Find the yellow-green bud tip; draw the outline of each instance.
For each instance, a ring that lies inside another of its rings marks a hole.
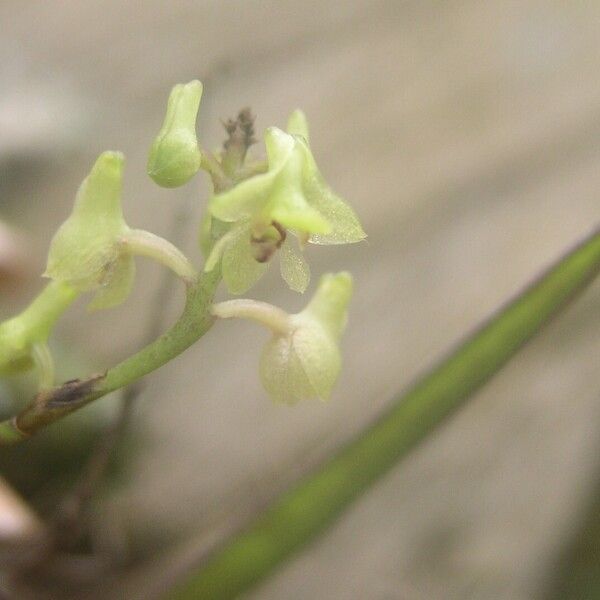
[[[89,175],[90,178],[100,176],[110,178],[120,179],[123,172],[125,158],[123,153],[119,151],[104,151],[97,159]]]

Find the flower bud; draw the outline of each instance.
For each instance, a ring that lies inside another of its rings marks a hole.
[[[188,182],[199,170],[201,161],[201,155],[196,136],[196,120],[202,94],[202,85],[200,81],[195,80],[185,84],[178,84],[172,89],[168,102],[165,119],[161,129],[152,146],[149,155],[147,169],[149,175],[160,186],[169,188],[178,187]]]

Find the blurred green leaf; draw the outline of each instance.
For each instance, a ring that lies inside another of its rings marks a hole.
[[[380,477],[407,455],[409,451],[486,382],[552,317],[588,283],[594,278],[600,267],[600,228],[566,255],[469,337],[444,360],[407,391],[393,401],[388,411],[324,464],[280,497],[253,522],[224,544],[182,584],[174,591],[174,597],[180,599],[232,598],[259,582],[296,551],[321,532],[355,499],[363,493]]]

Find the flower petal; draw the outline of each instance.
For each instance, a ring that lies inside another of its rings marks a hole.
[[[123,254],[111,264],[110,273],[106,273],[106,282],[98,291],[87,307],[89,311],[110,308],[120,304],[128,297],[132,289],[135,277],[135,265],[133,257],[128,254]]]
[[[260,362],[260,376],[264,387],[274,401],[293,405],[300,400],[318,398],[324,400],[328,399],[341,369],[341,357],[335,341],[316,323],[307,321],[303,323],[298,322],[298,328],[290,335],[275,336],[265,345]]]
[[[287,163],[294,146],[294,138],[275,128],[270,128],[265,135],[265,142],[267,151],[269,170],[265,173],[256,175],[239,183],[230,189],[214,196],[209,203],[209,210],[213,216],[223,221],[232,222],[252,217],[258,214],[268,202],[278,175]]]
[[[235,228],[235,233],[229,237],[227,244],[223,252],[222,265],[223,278],[230,293],[235,294],[242,294],[249,290],[260,278],[264,273],[268,267],[268,263],[260,263],[255,260],[252,253],[250,234],[249,228],[243,227]]]
[[[259,212],[267,201],[274,179],[274,175],[271,171],[263,174],[256,175],[238,184],[225,192],[213,196],[209,203],[209,211],[215,217],[226,222],[233,222],[250,217]]]
[[[302,196],[296,193],[292,193],[287,195],[285,203],[277,203],[274,207],[268,214],[270,218],[269,222],[275,221],[280,224],[285,228],[300,233],[305,233],[311,236],[316,235],[320,235],[325,236],[333,230],[328,222],[317,210],[306,204]]]
[[[323,400],[328,400],[341,370],[341,355],[336,342],[320,327],[311,327],[307,325],[298,329],[293,336],[294,350],[302,366],[303,371],[314,391],[312,397],[317,397]]]
[[[296,143],[292,136],[287,136],[294,140],[294,149],[275,181],[271,196],[259,219],[268,223],[276,221],[288,229],[309,234],[317,233],[326,234],[332,229],[327,221],[316,209],[309,205],[302,189],[303,153],[296,147]]]
[[[290,336],[276,336],[267,342],[261,356],[259,370],[262,384],[272,400],[279,403],[294,404],[301,400],[316,397],[317,393],[306,373],[301,361],[295,351],[293,340]]]
[[[294,247],[288,236],[280,249],[280,267],[281,275],[291,289],[302,294],[308,286],[310,279],[310,268],[302,253]]]
[[[312,184],[307,191],[311,204],[330,224],[330,231],[323,233],[315,233],[310,236],[309,241],[315,244],[329,245],[355,243],[365,239],[366,235],[353,209],[345,202],[335,195],[327,185],[322,182],[318,184]]]
[[[286,165],[295,147],[295,140],[293,136],[283,131],[276,127],[269,127],[265,133],[265,145],[269,167],[269,171],[277,173]]]
[[[309,242],[317,244],[339,244],[354,243],[365,239],[366,235],[354,210],[331,190],[320,173],[309,147],[303,140],[297,140],[298,151],[303,154],[303,164],[302,181],[303,191],[311,207],[318,211],[327,221],[330,225],[330,230],[326,232],[316,232],[310,237]]]
[[[241,231],[242,230],[248,231],[249,236],[249,221],[245,221],[231,227],[231,229],[225,233],[214,243],[206,260],[204,267],[204,272],[210,272],[216,267],[230,243],[234,243]]]
[[[308,144],[309,141],[309,133],[307,120],[304,112],[297,108],[289,117],[286,130],[289,134],[301,136]]]
[[[318,287],[312,299],[303,311],[298,315],[319,322],[322,327],[327,330],[334,340],[338,340],[345,328],[347,320],[348,308],[353,289],[353,281],[351,275],[347,272],[340,272],[336,274],[325,274],[320,279]]]

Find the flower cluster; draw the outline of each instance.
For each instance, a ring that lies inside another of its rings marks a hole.
[[[330,189],[319,171],[310,148],[307,121],[301,110],[291,114],[286,131],[271,126],[264,134],[266,160],[250,162],[246,154],[255,141],[253,117],[248,109],[242,110],[237,119],[224,123],[228,136],[221,152],[211,153],[200,149],[195,131],[202,93],[202,83],[194,81],[175,86],[170,94],[164,122],[149,152],[148,175],[160,186],[170,188],[187,184],[201,168],[209,173],[215,190],[209,201],[201,235],[201,247],[205,255],[204,272],[222,277],[231,294],[245,293],[257,282],[273,258],[278,254],[282,276],[291,289],[304,293],[309,284],[310,270],[302,252],[306,244],[347,244],[365,239],[365,234],[354,211]],[[72,212],[51,241],[45,276],[53,280],[22,314],[0,324],[0,374],[38,365],[41,388],[52,385],[54,365],[46,342],[57,319],[80,294],[94,293],[89,309],[111,308],[126,300],[134,283],[136,254],[149,257],[173,270],[190,287],[201,286],[196,270],[182,252],[166,240],[146,231],[133,229],[125,222],[122,206],[124,158],[120,152],[102,152],[78,190]],[[212,307],[215,317],[250,317],[268,326],[274,334],[262,353],[260,372],[264,387],[276,401],[292,403],[307,397],[328,398],[341,366],[338,342],[345,325],[353,281],[347,273],[324,276],[307,308],[294,316],[265,303],[249,300],[230,300]]]

